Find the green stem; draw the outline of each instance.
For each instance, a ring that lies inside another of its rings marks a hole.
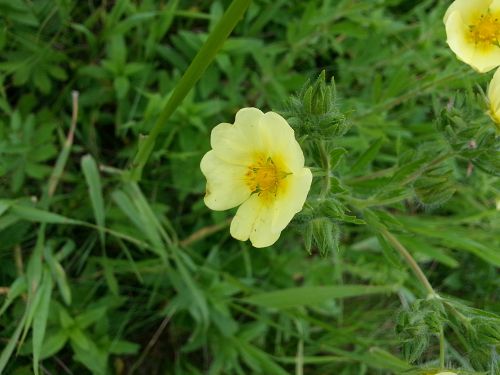
[[[322,198],[326,197],[331,188],[330,173],[331,165],[330,161],[330,157],[327,151],[326,145],[325,141],[322,140],[317,142],[318,150],[321,156],[321,160],[323,169],[325,174],[324,179],[324,184],[322,188],[321,196]]]
[[[177,85],[158,118],[153,128],[148,136],[143,138],[139,145],[139,150],[133,162],[130,174],[130,178],[136,181],[140,180],[144,166],[145,166],[153,149],[157,138],[161,131],[165,126],[168,120],[189,92],[200,78],[206,69],[214,59],[216,55],[250,4],[252,0],[234,0],[210,34]]]
[[[422,270],[414,259],[408,251],[398,240],[394,235],[385,229],[381,229],[382,234],[394,248],[403,257],[414,273],[417,278],[427,291],[429,295],[436,296],[437,294],[432,287]]]
[[[402,256],[413,271],[417,277],[417,278],[427,291],[429,296],[434,297],[438,296],[434,289],[417,263],[408,251],[399,241],[395,236],[386,229],[382,229],[381,233],[398,252]],[[440,368],[444,368],[445,364],[445,339],[443,326],[441,326],[439,334],[440,352]]]
[[[442,370],[445,366],[445,343],[444,330],[442,326],[440,328],[439,340],[440,342],[440,367]]]
[[[454,151],[444,154],[436,158],[427,164],[422,168],[409,176],[401,182],[401,186],[404,186],[409,183],[413,181],[431,168],[438,164],[455,155]]]

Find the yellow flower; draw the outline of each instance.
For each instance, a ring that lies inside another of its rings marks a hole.
[[[212,210],[226,210],[240,205],[230,227],[230,232],[233,237],[242,241],[250,240],[254,247],[263,247],[270,246],[278,240],[281,232],[289,223],[295,214],[301,210],[306,199],[312,180],[311,170],[304,167],[304,156],[291,128],[284,118],[273,112],[264,113],[255,108],[244,108],[237,112],[234,124],[221,123],[211,131],[211,150],[202,158],[200,167],[207,180],[205,203]]]
[[[457,375],[456,373],[452,372],[441,372],[437,374],[435,375]]]
[[[482,73],[489,71],[500,65],[500,0],[456,0],[449,7],[444,17],[444,21],[446,28],[447,38],[447,42],[452,50],[460,60],[468,64],[478,71]]]
[[[494,75],[492,80],[490,83],[488,90],[489,109],[489,113],[494,122],[497,124],[497,129],[498,127],[500,131],[500,67]]]

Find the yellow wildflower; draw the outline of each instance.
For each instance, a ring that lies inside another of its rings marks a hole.
[[[497,129],[498,127],[500,131],[500,67],[494,75],[492,80],[490,83],[488,90],[489,109],[489,113],[494,122],[497,124]]]
[[[254,247],[263,247],[270,246],[278,240],[281,232],[289,223],[295,214],[302,209],[312,181],[311,171],[304,167],[304,156],[291,128],[284,118],[273,112],[264,113],[255,108],[244,108],[237,112],[234,124],[221,123],[211,131],[211,150],[202,158],[200,167],[207,180],[205,203],[212,210],[225,210],[241,205],[231,223],[230,232],[233,237],[242,241],[250,240]]]
[[[456,0],[449,7],[444,17],[444,21],[446,28],[447,38],[447,42],[457,58],[468,64],[478,71],[482,73],[489,71],[500,65],[500,0]]]
[[[437,374],[435,375],[457,375],[456,373],[452,372],[441,372]]]

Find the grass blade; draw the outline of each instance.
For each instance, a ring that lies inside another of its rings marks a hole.
[[[40,290],[41,298],[36,310],[37,312],[33,320],[33,368],[35,375],[39,374],[38,366],[43,345],[49,312],[53,284],[51,274],[49,270],[45,268],[44,276]]]
[[[250,4],[252,0],[234,0],[231,4],[209,36],[193,60],[173,92],[149,135],[144,139],[134,160],[131,172],[131,178],[136,181],[141,179],[142,170],[146,163],[154,147],[156,139],[170,117],[199,79],[214,59],[221,47],[243,15]]]
[[[105,227],[105,213],[104,202],[102,192],[102,186],[98,169],[96,162],[91,155],[85,155],[81,161],[81,165],[85,178],[87,184],[96,222],[99,227]],[[105,235],[103,230],[99,230],[101,245],[104,246],[105,242]]]
[[[244,299],[245,302],[256,305],[272,308],[282,309],[319,304],[328,299],[355,297],[373,294],[382,294],[396,292],[396,286],[376,286],[354,285],[343,285],[341,286],[321,286],[305,287],[285,289],[273,292],[268,292],[254,295]]]

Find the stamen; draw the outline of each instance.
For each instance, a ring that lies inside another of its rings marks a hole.
[[[469,35],[472,42],[478,47],[484,49],[488,49],[494,46],[500,46],[499,42],[500,38],[500,22],[498,17],[489,12],[485,14],[481,14],[476,23],[469,26]]]
[[[249,166],[245,176],[246,182],[252,192],[253,193],[257,193],[259,197],[262,197],[268,199],[272,197],[276,197],[278,190],[283,179],[291,173],[282,170],[278,167],[271,157],[263,158],[265,157],[259,157],[255,163]]]

